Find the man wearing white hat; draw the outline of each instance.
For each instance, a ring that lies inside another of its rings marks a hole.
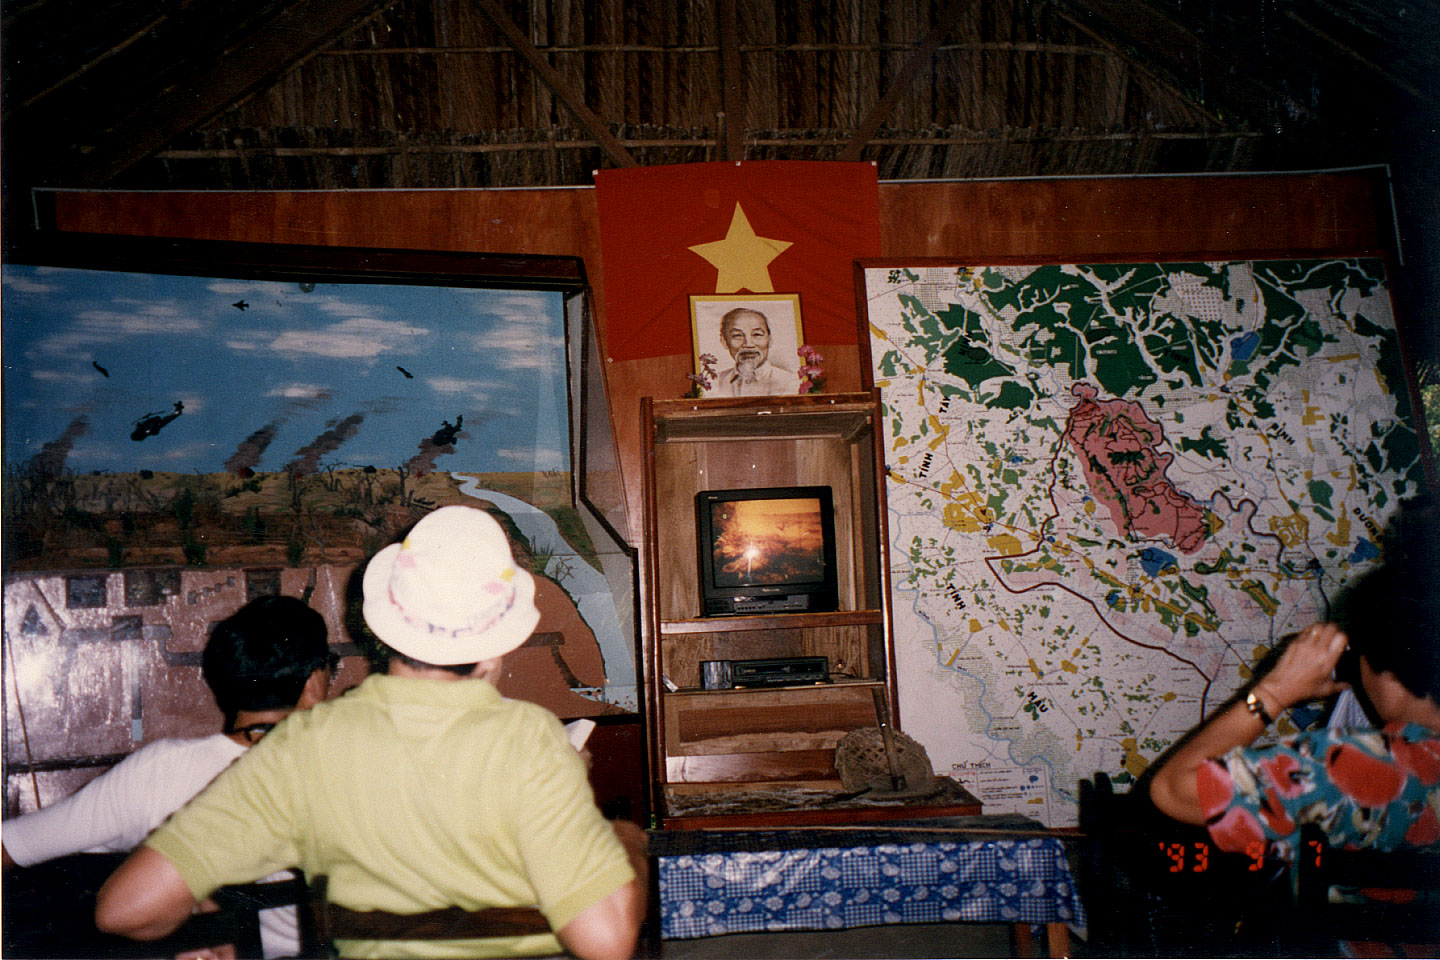
[[[392,654],[386,673],[369,677],[353,692],[284,722],[155,834],[108,880],[97,901],[98,927],[142,940],[164,936],[182,922],[198,900],[220,885],[245,882],[290,865],[328,879],[328,899],[351,910],[414,914],[445,908],[537,907],[553,931],[488,939],[391,941],[339,940],[342,956],[491,957],[553,954],[565,950],[581,958],[629,957],[644,916],[645,894],[623,846],[594,803],[585,768],[553,714],[534,704],[504,699],[492,685],[504,655],[522,645],[539,620],[531,574],[514,565],[503,530],[485,511],[455,505],[422,518],[403,543],[389,546],[373,557],[363,576],[365,622]]]

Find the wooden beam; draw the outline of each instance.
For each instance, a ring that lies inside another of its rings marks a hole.
[[[85,63],[14,106],[6,109],[6,115],[21,112],[31,108],[38,102],[124,51],[133,44],[149,35],[169,19],[169,15],[163,13],[145,24],[139,29],[131,32],[124,40]]]
[[[1298,15],[1292,10],[1286,10],[1286,16],[1298,25],[1321,40],[1337,49],[1415,98],[1430,103],[1436,102],[1434,96],[1426,93],[1382,65]]]
[[[253,157],[307,157],[330,158],[377,156],[512,153],[593,149],[599,146],[594,140],[560,140],[549,138],[486,144],[406,143],[403,148],[398,145],[339,147],[281,147],[178,149],[158,151],[154,156],[168,160],[229,160]],[[1238,141],[1258,139],[1265,135],[1259,132],[1226,130],[1214,131],[1183,130],[1158,132],[1143,130],[1079,133],[1058,132],[1050,130],[1022,129],[998,134],[979,130],[970,135],[921,136],[906,135],[889,136],[870,141],[879,148],[914,147],[984,146],[1011,143],[1058,144],[1103,144],[1139,141],[1143,138],[1158,141]],[[621,142],[629,149],[717,149],[722,145],[712,138],[631,138]],[[749,142],[756,147],[823,149],[834,145],[834,138],[816,135],[791,137],[756,136]]]
[[[348,29],[352,24],[394,0],[301,0],[267,22],[264,27],[237,43],[209,67],[162,96],[156,97],[122,124],[108,132],[94,148],[62,177],[65,182],[78,186],[101,186],[135,163],[162,148],[169,141],[274,81],[278,76]]]
[[[940,18],[908,59],[888,90],[871,108],[863,119],[857,131],[838,158],[843,161],[859,161],[864,148],[875,134],[886,117],[890,115],[899,99],[913,83],[920,73],[930,62],[945,36],[949,33],[969,5],[970,0],[951,0]]]
[[[670,55],[714,55],[721,50],[720,44],[589,43],[535,45],[542,54],[632,53],[658,53]],[[400,47],[333,48],[320,52],[319,56],[343,58],[480,55],[491,55],[510,52],[513,47],[506,45],[414,46]],[[990,50],[1005,52],[1034,52],[1061,55],[1106,56],[1110,48],[1094,45],[1026,41],[961,41],[940,45],[937,51]],[[913,44],[893,42],[858,43],[739,43],[740,54],[763,53],[875,53],[913,50]]]
[[[496,0],[475,0],[479,6],[522,57],[539,76],[546,87],[574,113],[582,126],[592,135],[606,155],[619,167],[632,167],[638,165],[629,152],[552,66],[518,26],[509,18]]]
[[[1263,70],[1234,71],[1234,51],[1223,49],[1205,40],[1149,0],[1061,0],[1054,8],[1057,16],[1125,61],[1135,72],[1159,86],[1169,88],[1215,123],[1227,128],[1235,127],[1233,113],[1243,120],[1264,127],[1263,119],[1273,112],[1270,104],[1286,102],[1285,94],[1264,82]]]
[[[744,79],[739,40],[738,17],[735,0],[717,0],[716,7],[717,24],[720,41],[720,72],[725,143],[724,160],[737,162],[743,159],[744,149],[743,141],[746,115]]]

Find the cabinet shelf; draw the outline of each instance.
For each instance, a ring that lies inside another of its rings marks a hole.
[[[884,683],[880,680],[844,677],[832,678],[829,682],[806,683],[772,687],[710,689],[698,688],[682,688],[670,693],[677,694],[706,696],[715,695],[727,697],[748,694],[762,694],[779,690],[807,690],[817,687],[833,689],[838,688],[877,688],[883,692]]]
[[[876,609],[838,612],[759,615],[670,620],[660,621],[659,630],[661,637],[748,631],[767,631],[805,627],[827,627],[876,624],[882,623],[883,611]]]

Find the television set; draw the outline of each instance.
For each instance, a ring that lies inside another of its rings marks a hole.
[[[793,486],[702,491],[696,494],[701,609],[704,616],[834,611],[838,604],[834,512],[830,486]]]

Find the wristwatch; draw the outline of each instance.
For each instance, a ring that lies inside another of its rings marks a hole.
[[[1245,697],[1245,706],[1249,712],[1259,718],[1264,726],[1268,728],[1274,722],[1274,718],[1268,713],[1263,702],[1253,689]]]

